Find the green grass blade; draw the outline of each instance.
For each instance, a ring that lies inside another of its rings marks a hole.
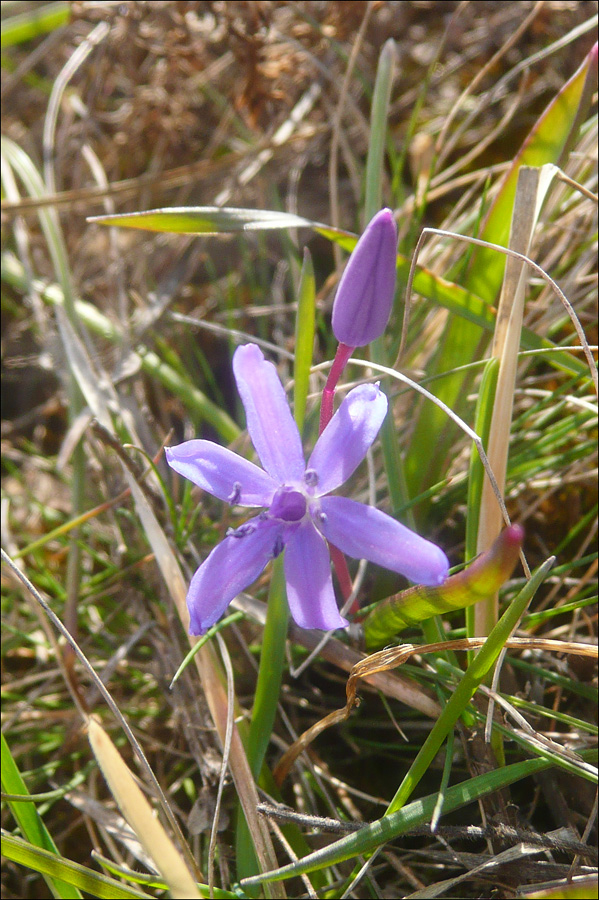
[[[468,480],[466,529],[465,544],[465,560],[469,561],[476,556],[479,518],[485,473],[476,445],[472,443]],[[479,389],[475,414],[474,431],[479,436],[486,453],[493,414],[495,396],[499,371],[499,360],[493,356],[486,363]],[[466,632],[468,636],[474,636],[474,608],[470,605],[466,610]],[[470,651],[467,658],[472,661],[473,655]]]
[[[302,432],[305,418],[306,405],[309,388],[310,371],[312,363],[315,331],[315,276],[311,256],[307,248],[305,248],[298,292],[298,305],[295,334],[294,375],[294,412],[299,431]]]
[[[262,883],[276,881],[335,865],[359,855],[369,854],[385,843],[418,826],[430,821],[438,800],[436,793],[410,803],[395,813],[386,816],[366,826],[358,832],[333,843],[327,847],[312,853],[298,862],[247,880],[242,883],[243,888]],[[532,759],[512,764],[475,777],[461,784],[452,786],[447,790],[443,806],[443,815],[448,814],[493,792],[504,788],[517,781],[542,771],[552,764],[546,759]]]
[[[78,898],[82,896],[80,892],[67,881],[63,881],[57,873],[61,858],[52,838],[45,826],[34,804],[30,802],[7,801],[12,813],[23,835],[29,843],[33,850],[39,849],[44,851],[52,858],[55,868],[51,871],[45,871],[44,876],[52,895],[59,898]],[[3,791],[9,794],[28,795],[29,793],[3,734],[1,734],[1,778]]]
[[[19,45],[42,35],[47,34],[68,23],[70,16],[70,3],[59,0],[59,2],[44,4],[40,7],[36,7],[14,16],[10,16],[2,21],[0,35],[0,48],[3,50],[9,47]]]
[[[285,661],[285,647],[288,619],[288,611],[283,564],[283,556],[279,557],[273,561],[266,620],[263,634],[259,669],[249,733],[246,743],[247,757],[254,779],[258,778],[273,730]],[[239,878],[258,872],[259,868],[246,820],[240,812],[238,817],[236,841],[236,866]]]
[[[466,561],[473,559],[476,554],[479,515],[485,471],[475,444],[472,444],[468,480],[466,535],[465,557]],[[488,442],[488,438],[492,420],[494,402],[499,370],[499,360],[493,357],[488,360],[485,367],[478,392],[474,426],[474,431],[479,436],[486,453]]]
[[[370,136],[366,165],[365,184],[364,221],[366,225],[382,207],[382,174],[384,170],[384,159],[391,92],[394,76],[396,49],[394,40],[390,37],[384,45],[379,57],[371,107]]]
[[[102,224],[146,230],[205,235],[254,230],[276,230],[300,227],[310,228],[348,252],[353,251],[358,239],[356,235],[341,229],[336,229],[318,222],[284,213],[262,210],[203,207],[157,209],[139,213],[95,217],[89,220]],[[413,290],[434,304],[444,308],[490,332],[494,331],[495,319],[493,311],[483,299],[467,289],[421,267],[417,267],[413,283]],[[585,364],[564,350],[559,359],[551,361],[555,366],[577,374],[584,374],[587,370]],[[549,349],[557,347],[554,343],[537,335],[528,329],[523,329],[523,345],[525,349]],[[410,260],[398,253],[397,262],[398,279],[406,282],[410,270]]]
[[[552,556],[538,569],[512,602],[499,620],[476,657],[470,664],[425,741],[389,806],[387,813],[395,812],[403,806],[427,770],[450,730],[452,729],[478,687],[492,667],[508,638],[520,619],[535,593],[554,564],[555,560]]]
[[[29,843],[15,836],[3,834],[1,840],[2,854],[5,858],[42,874],[48,883],[65,885],[69,893],[63,892],[54,896],[67,897],[81,897],[80,889],[92,897],[113,899],[140,898],[148,898],[152,896],[135,888],[127,886],[116,880],[72,861],[62,858],[47,850]]]
[[[282,555],[273,562],[268,601],[267,616],[262,640],[261,661],[255,692],[254,704],[247,746],[248,760],[255,778],[259,775],[272,733],[276,712],[282,675],[285,665],[285,645],[289,613],[288,608]]]

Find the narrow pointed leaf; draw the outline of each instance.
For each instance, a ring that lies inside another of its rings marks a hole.
[[[271,210],[229,208],[225,207],[174,207],[117,215],[90,217],[88,221],[94,223],[161,232],[192,234],[214,234],[305,227],[312,227],[313,223],[308,219],[288,213]]]

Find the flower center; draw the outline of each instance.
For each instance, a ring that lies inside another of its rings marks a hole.
[[[306,513],[307,504],[305,496],[298,490],[290,486],[283,486],[277,490],[275,494],[269,510],[270,516],[289,522],[296,522],[302,519]]]

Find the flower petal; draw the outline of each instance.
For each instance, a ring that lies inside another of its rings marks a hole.
[[[281,546],[282,528],[280,523],[256,517],[219,543],[212,551],[193,576],[187,595],[187,603],[190,616],[190,635],[202,635],[218,620],[234,597],[254,581]]]
[[[228,449],[207,440],[190,440],[174,447],[165,448],[167,462],[175,471],[214,496],[229,503],[244,506],[269,506],[278,486],[269,475],[257,466]]]
[[[294,620],[301,628],[329,630],[348,626],[348,622],[340,615],[335,598],[331,575],[329,551],[324,540],[318,533],[311,522],[304,522],[288,540],[285,551],[284,563],[289,607]]]
[[[421,537],[389,516],[375,508],[341,497],[325,497],[320,500],[320,507],[324,517],[315,516],[315,523],[325,538],[349,556],[359,559],[363,558],[393,571],[399,572],[414,582],[432,586],[442,584],[448,573],[449,563],[443,551],[434,544]]]
[[[245,410],[249,435],[264,469],[279,482],[297,482],[302,478],[305,465],[300,435],[292,416],[283,387],[273,364],[267,361],[257,345],[249,344],[238,347],[233,357],[233,368],[237,385]]]
[[[364,384],[353,389],[346,397],[318,440],[307,464],[307,471],[313,470],[317,477],[315,496],[322,496],[337,488],[347,480],[363,459],[378,434],[387,410],[387,398],[376,384]]]

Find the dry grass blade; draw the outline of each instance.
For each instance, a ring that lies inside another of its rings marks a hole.
[[[487,452],[487,456],[502,495],[504,494],[511,426],[514,391],[523,317],[527,271],[522,261],[511,256],[507,258],[491,354],[500,360],[496,393]],[[509,244],[510,249],[523,255],[528,255],[540,205],[538,200],[540,169],[522,166],[518,178]],[[482,493],[477,544],[477,552],[482,553],[489,549],[502,527],[501,514],[488,481],[484,481]],[[474,630],[477,635],[488,634],[497,620],[498,610],[498,594],[476,605],[474,612]]]
[[[88,720],[88,736],[95,756],[113,795],[122,813],[169,888],[174,898],[200,898],[196,884],[179,853],[160,823],[154,816],[153,812],[115,746],[96,718],[92,717]]]

